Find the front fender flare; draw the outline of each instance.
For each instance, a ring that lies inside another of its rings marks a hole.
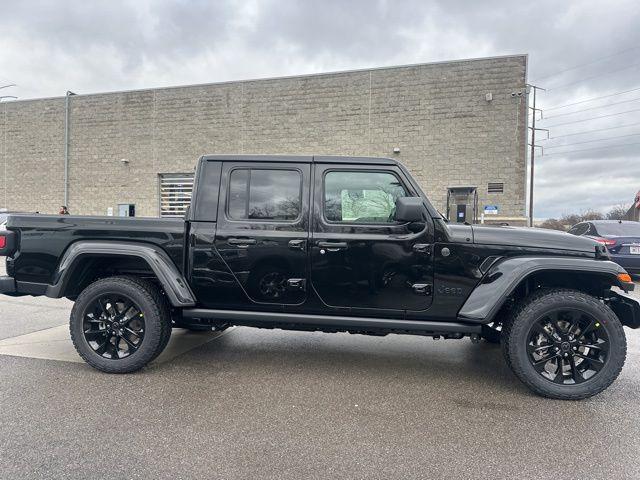
[[[79,241],[71,245],[64,254],[54,274],[54,283],[47,287],[46,295],[55,298],[59,298],[63,296],[75,267],[81,259],[88,256],[113,257],[138,257],[145,261],[156,275],[166,294],[171,304],[176,307],[183,307],[196,306],[195,297],[186,280],[166,252],[157,246],[132,242]]]
[[[557,257],[528,257],[516,257],[499,260],[491,266],[480,282],[467,299],[458,313],[458,320],[473,323],[490,323],[498,312],[507,298],[524,279],[534,273],[542,271],[566,271],[594,273],[612,277],[612,285],[619,286],[617,277],[618,273],[625,273],[624,269],[612,261],[600,260],[585,258]]]

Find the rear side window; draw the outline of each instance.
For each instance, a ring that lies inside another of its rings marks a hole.
[[[568,232],[569,233],[576,235],[585,235],[589,227],[589,223],[581,223],[572,227]]]
[[[373,223],[377,224],[394,223],[393,217],[396,199],[407,195],[406,191],[400,181],[393,173],[387,172],[359,171],[330,171],[325,175],[324,186],[324,211],[325,217],[328,221],[350,223]]]
[[[193,203],[195,208],[194,219],[201,221],[216,221],[217,217],[218,201],[222,162],[205,161],[201,166],[201,170],[199,173],[197,192],[197,197]]]
[[[293,221],[299,217],[301,210],[301,189],[302,177],[300,172],[296,170],[278,169],[248,169],[242,168],[232,170],[229,181],[229,190],[227,206],[227,213],[230,219],[237,220],[252,220]]]

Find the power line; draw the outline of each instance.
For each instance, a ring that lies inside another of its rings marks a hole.
[[[640,64],[639,62],[617,69],[613,70],[608,70],[597,75],[596,75],[565,84],[551,88],[548,88],[547,91],[554,91],[560,89],[580,83],[586,81],[596,78],[625,70],[636,67]]]
[[[601,96],[588,99],[580,101],[559,106],[548,108],[544,108],[545,111],[555,110],[584,103],[586,103],[600,99],[620,95],[631,92],[640,90],[640,87],[624,91]]]
[[[629,137],[636,136],[640,135],[640,133],[634,133],[632,134],[622,135],[604,138],[585,141],[559,145],[544,147],[545,149],[560,148],[570,146],[597,142],[610,140]]]
[[[631,99],[618,102],[615,102],[604,105],[596,106],[565,113],[555,115],[545,118],[550,119],[574,114],[606,107],[632,102],[640,100],[640,98],[634,98],[636,99]]]
[[[570,67],[564,70],[551,74],[542,77],[538,77],[535,81],[537,81],[558,75],[585,66],[620,55],[627,52],[639,49],[640,47],[636,46],[637,47],[632,47],[615,53],[610,55],[593,60],[576,66]]]
[[[579,123],[597,119],[602,118],[610,117],[619,115],[629,113],[640,111],[640,109],[635,109],[633,110],[629,110],[627,111],[610,114],[593,117],[585,119],[577,120],[572,121],[559,124],[551,125],[546,126],[546,128],[550,128],[567,125],[575,123]]]
[[[634,142],[636,143],[621,144],[602,147],[597,147],[584,149],[572,150],[565,152],[561,152],[553,153],[549,155],[544,155],[544,157],[551,156],[565,155],[568,154],[580,152],[605,149],[616,148],[628,146],[640,145],[640,142]]]
[[[604,128],[585,131],[575,133],[556,136],[551,137],[547,139],[543,139],[539,141],[546,141],[553,140],[559,138],[569,137],[578,135],[582,135],[592,133],[623,128],[640,125],[640,122],[629,124],[617,126]]]

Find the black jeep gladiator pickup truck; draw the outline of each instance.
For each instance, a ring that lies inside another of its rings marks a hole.
[[[500,342],[507,362],[517,377],[536,393],[558,399],[582,399],[606,389],[620,373],[627,353],[624,327],[640,328],[640,304],[626,293],[634,287],[629,274],[608,259],[607,249],[591,239],[546,230],[450,224],[431,204],[407,170],[399,162],[384,158],[214,155],[201,157],[198,164],[192,201],[185,220],[33,215],[11,215],[0,235],[0,255],[6,256],[7,277],[0,277],[0,292],[9,295],[44,295],[75,300],[70,319],[70,335],[79,354],[89,365],[106,372],[120,373],[136,371],[155,358],[167,345],[173,326],[194,329],[223,329],[231,325],[377,335],[408,334]]]

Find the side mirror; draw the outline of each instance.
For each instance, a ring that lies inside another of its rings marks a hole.
[[[420,222],[424,221],[424,214],[425,210],[422,199],[419,197],[400,197],[395,201],[396,209],[394,219],[401,222]]]

